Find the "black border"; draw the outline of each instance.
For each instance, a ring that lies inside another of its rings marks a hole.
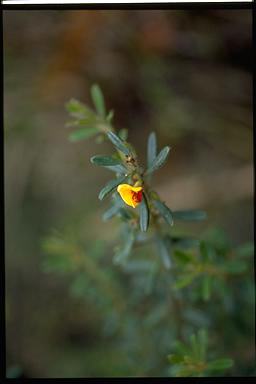
[[[4,99],[3,101],[4,89],[3,85],[4,83],[3,58],[3,13],[1,8],[0,10],[0,29],[1,37],[0,46],[1,68],[1,90],[2,90],[0,98],[0,122],[2,130],[0,138],[2,151],[1,156],[2,168],[1,177],[1,192],[2,196],[1,203],[2,213],[1,220],[3,231],[2,230],[1,252],[1,256],[0,258],[1,264],[0,268],[1,272],[0,283],[1,305],[0,312],[1,310],[0,317],[1,347],[0,371],[1,375],[6,372],[6,328],[5,305],[5,241],[4,218],[5,214],[4,209],[4,171],[4,129],[2,128],[4,125],[4,118],[3,114],[4,110]]]
[[[58,10],[64,9],[67,10],[128,10],[134,9],[139,10],[155,9],[153,10],[163,9],[186,10],[209,9],[253,9],[253,2],[209,2],[195,2],[187,3],[183,2],[179,3],[165,3],[161,2],[149,3],[130,3],[126,4],[118,3],[108,3],[86,4],[34,4],[28,5],[20,4],[2,4],[2,8],[5,10],[51,10],[49,9]]]
[[[252,51],[253,85],[252,98],[254,106],[255,94],[255,90],[254,86],[255,80],[255,73],[254,69],[255,65],[255,42],[256,32],[254,27],[255,15],[255,9],[253,2],[221,2],[217,3],[209,2],[200,3],[196,2],[192,3],[160,3],[149,3],[133,4],[111,3],[107,4],[103,3],[93,4],[55,4],[21,5],[15,4],[3,5],[0,9],[0,31],[1,35],[0,48],[0,55],[2,92],[0,98],[0,123],[2,128],[4,125],[4,80],[3,55],[3,10],[82,10],[151,10],[165,9],[170,10],[189,10],[210,9],[221,9],[233,10],[252,9]],[[1,159],[3,164],[2,168],[1,193],[2,194],[1,207],[3,213],[1,219],[3,226],[1,246],[1,255],[0,260],[1,264],[0,269],[1,269],[0,286],[1,291],[0,326],[1,338],[0,343],[1,347],[0,372],[1,383],[8,381],[16,381],[16,379],[6,379],[6,329],[5,306],[5,242],[4,219],[4,151],[4,128],[0,137],[2,153]],[[83,382],[88,379],[93,381],[98,380],[105,383],[120,380],[125,382],[133,377],[109,378],[84,377],[74,379]],[[146,377],[147,382],[155,379],[158,381],[175,382],[176,378],[152,377]],[[49,378],[45,379],[41,378],[32,378],[36,381],[49,380],[69,382],[73,378]],[[207,377],[207,381],[212,382],[216,382],[216,378]],[[225,380],[235,381],[236,377],[225,377]],[[20,378],[19,382],[26,382],[29,380]],[[253,143],[256,144],[255,136],[253,133]],[[142,380],[145,378],[136,377],[135,380]],[[255,150],[253,154],[254,163],[255,165]],[[254,266],[254,274],[256,282],[256,272]],[[253,377],[246,377],[247,380],[253,379]],[[253,124],[255,114],[253,109]],[[255,241],[255,231],[254,233],[254,243]],[[193,377],[188,379],[193,381]],[[254,178],[255,176],[255,167],[254,169]],[[223,378],[219,376],[218,380]]]

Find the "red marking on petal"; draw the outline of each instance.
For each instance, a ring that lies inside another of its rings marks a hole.
[[[142,200],[142,191],[139,191],[137,194],[138,203],[139,202],[143,201]]]
[[[142,200],[142,191],[136,192],[133,191],[132,194],[132,200],[137,203],[140,203]]]

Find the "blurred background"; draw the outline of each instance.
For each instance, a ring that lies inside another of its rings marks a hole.
[[[56,231],[76,239],[82,239],[85,249],[93,254],[95,247],[102,247],[111,264],[118,222],[103,223],[101,217],[109,202],[98,202],[98,192],[113,175],[107,170],[93,166],[89,160],[93,154],[112,153],[113,147],[110,143],[97,144],[94,139],[71,144],[67,139],[71,129],[64,126],[70,119],[64,105],[73,97],[90,105],[90,86],[98,82],[104,94],[108,110],[113,108],[115,112],[113,123],[116,128],[129,128],[129,141],[136,147],[141,163],[145,163],[148,134],[153,130],[157,132],[159,149],[166,145],[173,147],[168,162],[155,176],[154,186],[171,209],[205,209],[208,214],[208,222],[186,225],[185,229],[196,235],[214,226],[224,229],[235,246],[253,240],[253,207],[252,80],[251,39],[252,33],[251,10],[161,11],[152,10],[98,11],[12,11],[4,11],[4,145],[5,167],[5,235],[7,367],[12,375],[27,377],[64,377],[109,376],[142,373],[123,369],[121,355],[101,334],[102,315],[93,302],[84,298],[75,298],[69,294],[70,274],[56,274],[46,270],[43,243],[50,234]],[[238,336],[245,364],[252,359],[253,339],[252,331],[247,329]],[[248,313],[249,325],[253,323],[253,305]]]

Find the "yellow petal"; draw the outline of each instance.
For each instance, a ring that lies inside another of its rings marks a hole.
[[[127,184],[120,184],[117,189],[121,197],[127,205],[132,206],[134,209],[141,201],[141,196],[136,194],[144,189],[141,187],[132,187],[131,185]]]

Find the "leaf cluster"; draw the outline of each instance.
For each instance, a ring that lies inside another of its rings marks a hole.
[[[172,253],[177,266],[177,272],[178,278],[173,285],[174,289],[179,290],[188,287],[193,286],[198,288],[201,298],[205,301],[209,301],[211,298],[212,292],[217,289],[220,283],[224,290],[226,289],[230,279],[238,277],[247,272],[249,267],[248,260],[246,256],[250,256],[253,252],[253,245],[248,243],[237,248],[230,245],[226,244],[224,248],[215,243],[210,237],[200,241],[199,246],[191,252],[191,251],[177,249]]]
[[[159,251],[164,266],[168,269],[171,267],[170,250],[168,243],[162,234],[162,229],[165,225],[172,226],[175,220],[201,220],[206,218],[205,212],[199,211],[173,211],[160,198],[157,192],[153,190],[150,184],[153,173],[162,167],[166,162],[171,148],[168,145],[158,152],[157,147],[157,138],[155,132],[151,132],[148,138],[147,149],[147,167],[145,169],[139,165],[136,152],[132,145],[127,142],[128,135],[127,130],[122,129],[117,133],[111,123],[111,119],[113,115],[112,110],[107,114],[103,95],[98,85],[93,85],[91,89],[91,95],[95,110],[93,110],[88,106],[76,101],[72,100],[67,104],[67,108],[70,114],[76,118],[73,125],[84,125],[82,130],[75,131],[70,135],[71,140],[79,140],[90,137],[92,133],[100,133],[105,135],[113,145],[116,151],[112,156],[106,155],[96,155],[91,158],[91,163],[95,165],[104,167],[116,174],[115,178],[110,180],[100,191],[98,196],[100,200],[105,199],[108,195],[112,194],[111,205],[103,215],[103,220],[106,221],[114,217],[121,219],[126,235],[123,245],[119,247],[114,258],[114,262],[119,263],[123,263],[128,257],[138,239],[140,231],[145,232],[151,229],[155,234],[153,238]],[[142,186],[143,190],[142,201],[137,209],[132,209],[122,202],[118,197],[116,191],[118,185],[124,183]]]
[[[209,360],[207,355],[208,339],[208,332],[204,329],[200,329],[197,334],[190,334],[190,341],[189,345],[186,344],[180,341],[176,341],[174,344],[174,348],[175,352],[167,356],[168,360],[171,365],[170,372],[172,376],[181,377],[198,377],[209,376],[216,371],[222,372],[232,367],[234,363],[232,359],[226,357]]]
[[[101,202],[109,197],[109,206],[101,218],[107,223],[113,219],[119,222],[119,232],[113,258],[114,269],[110,262],[106,242],[98,249],[81,243],[66,236],[54,235],[45,240],[44,249],[50,256],[45,264],[45,269],[71,275],[70,293],[77,298],[89,299],[98,306],[100,312],[104,319],[103,326],[104,332],[112,337],[114,347],[123,348],[132,367],[139,365],[137,374],[145,373],[149,375],[154,369],[172,376],[205,376],[222,372],[231,367],[233,363],[229,358],[218,359],[218,352],[208,352],[208,337],[205,328],[191,335],[189,346],[182,341],[175,342],[172,354],[168,356],[169,364],[165,364],[172,340],[182,340],[182,335],[191,333],[192,326],[213,328],[223,321],[221,308],[214,312],[214,308],[210,305],[218,295],[223,296],[222,305],[224,309],[235,306],[236,297],[231,299],[229,282],[244,275],[248,270],[248,257],[253,253],[253,245],[248,243],[235,248],[219,233],[202,235],[200,240],[188,235],[180,235],[176,230],[176,223],[205,220],[207,216],[203,210],[171,210],[151,186],[154,173],[166,163],[170,152],[171,147],[167,146],[158,151],[156,133],[150,132],[147,143],[147,158],[144,166],[140,166],[135,148],[128,141],[128,133],[126,129],[115,130],[112,124],[113,111],[107,112],[103,95],[99,87],[95,84],[90,91],[94,109],[72,99],[67,105],[68,111],[74,119],[72,123],[73,131],[69,137],[72,142],[95,136],[98,143],[108,139],[114,151],[112,155],[98,154],[91,158],[92,165],[101,166],[115,174],[99,192],[98,197]],[[117,188],[121,183],[143,187],[143,200],[135,209],[127,206],[118,193]],[[249,285],[242,288],[240,303],[247,298],[250,289]],[[195,298],[199,298],[203,308],[197,308]],[[221,351],[220,356],[227,354]],[[207,306],[207,312],[202,309]]]

